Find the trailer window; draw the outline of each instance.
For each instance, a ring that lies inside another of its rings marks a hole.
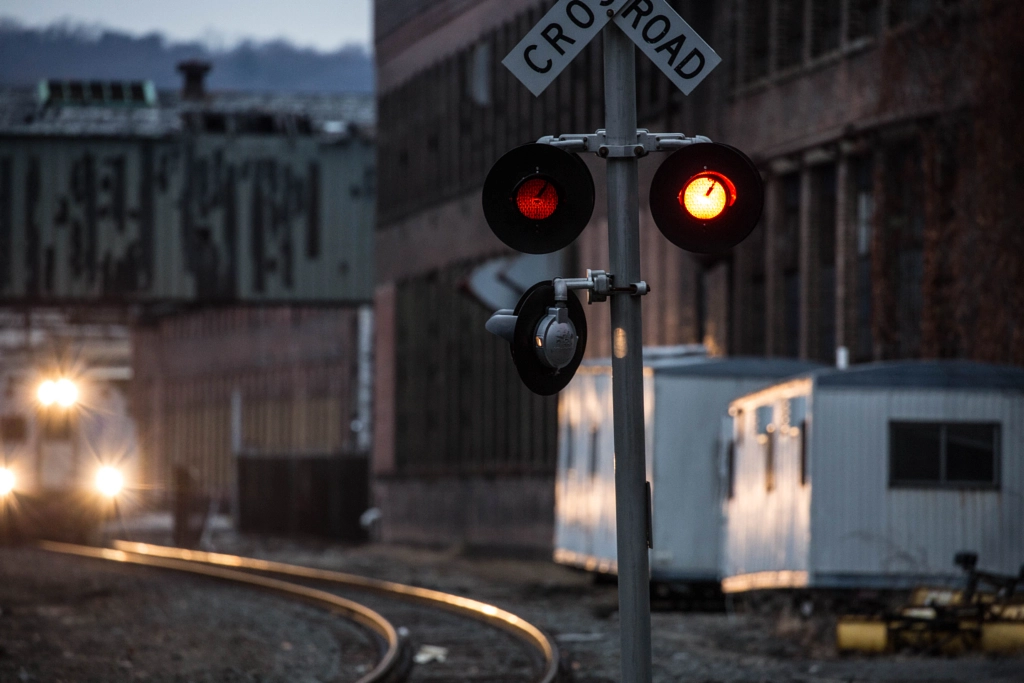
[[[599,435],[599,430],[597,426],[593,426],[590,433],[589,474],[591,478],[596,477],[598,468],[598,457]]]
[[[726,454],[726,495],[729,500],[734,499],[735,481],[735,456],[736,444],[734,441],[730,441],[727,447]]]
[[[999,485],[998,473],[1000,426],[994,423],[891,422],[889,440],[890,462],[890,487],[903,487],[993,488]]]
[[[773,434],[775,430],[774,417],[774,409],[772,405],[758,407],[755,412],[757,440],[764,447],[765,467],[765,489],[769,492],[775,488],[775,459]]]
[[[570,472],[575,469],[574,442],[575,435],[572,423],[571,422],[567,424],[566,433],[566,473]]]
[[[759,435],[764,435],[769,433],[773,427],[772,423],[773,419],[773,406],[768,405],[766,406],[761,406],[756,409],[756,433]]]
[[[806,429],[806,419],[799,424],[799,437],[800,441],[799,445],[800,467],[800,485],[806,485],[808,480],[807,434]]]
[[[16,415],[0,417],[0,444],[6,443],[9,444],[26,442],[27,438],[27,422],[24,417]]]

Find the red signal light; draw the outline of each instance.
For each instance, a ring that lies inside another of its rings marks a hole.
[[[512,149],[496,161],[486,176],[481,197],[484,219],[497,238],[516,251],[533,254],[551,253],[567,246],[581,233],[591,218],[595,200],[594,184],[588,167],[576,154],[546,144],[531,143]]]
[[[649,195],[650,211],[656,225],[665,237],[678,247],[697,253],[722,253],[735,246],[748,236],[757,224],[763,207],[764,192],[760,172],[745,154],[727,145],[708,142],[688,145],[676,151],[665,160],[654,174]]]
[[[541,177],[535,177],[526,180],[517,188],[515,198],[517,208],[522,215],[531,220],[543,220],[549,217],[556,211],[559,201],[558,193],[550,181]]]
[[[699,220],[710,220],[718,217],[730,206],[736,201],[736,187],[726,176],[710,170],[693,176],[679,193],[678,198],[680,204],[690,215]]]

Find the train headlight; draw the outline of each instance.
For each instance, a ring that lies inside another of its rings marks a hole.
[[[77,385],[72,381],[66,378],[61,378],[55,384],[55,394],[56,402],[62,407],[69,408],[77,402],[79,393]]]
[[[37,392],[37,397],[41,405],[46,406],[52,405],[57,399],[57,383],[51,380],[44,380],[39,386]]]
[[[49,407],[55,403],[64,408],[70,408],[78,401],[79,389],[75,382],[67,378],[61,378],[57,380],[45,380],[39,386],[37,392],[37,399],[42,406]]]
[[[13,490],[15,483],[15,478],[13,472],[6,468],[0,468],[0,496],[5,496]]]
[[[122,474],[115,468],[106,466],[99,469],[96,476],[96,487],[102,494],[111,497],[115,496],[122,490],[124,481]]]

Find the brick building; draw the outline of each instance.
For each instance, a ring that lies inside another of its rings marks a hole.
[[[688,99],[675,90],[642,54],[637,59],[638,122],[649,129],[702,134],[745,150],[762,170],[766,185],[766,211],[752,236],[729,254],[698,258],[670,246],[653,225],[641,194],[642,275],[654,288],[644,301],[644,340],[647,345],[704,342],[713,353],[796,357],[831,362],[842,345],[855,363],[885,358],[962,357],[1024,364],[1024,243],[1019,226],[1024,207],[1005,179],[1020,176],[1024,138],[1018,118],[1024,24],[1018,3],[995,0],[735,0],[715,3],[680,0],[671,3],[725,60]],[[530,0],[379,0],[376,4],[380,188],[377,221],[377,382],[374,462],[376,491],[385,539],[515,545],[544,551],[550,547],[557,400],[529,395],[519,384],[504,344],[482,330],[490,309],[473,295],[472,279],[482,266],[510,255],[484,223],[478,190],[489,165],[507,149],[547,134],[593,131],[603,124],[601,40],[595,40],[541,96],[535,99],[499,62],[551,5]],[[602,165],[588,158],[599,193],[592,225],[560,259],[566,275],[608,266]],[[609,356],[607,308],[591,306],[588,357]],[[661,156],[641,160],[640,188],[647,188]]]

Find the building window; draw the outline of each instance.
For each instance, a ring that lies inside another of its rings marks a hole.
[[[783,288],[782,295],[782,321],[783,337],[782,355],[793,357],[799,356],[800,319],[800,276],[799,263],[800,233],[801,181],[799,173],[792,173],[782,178],[782,213],[777,241],[777,255],[782,271]]]
[[[847,38],[852,41],[877,35],[880,25],[880,10],[881,0],[849,0],[849,10]]]
[[[589,471],[589,475],[592,479],[597,476],[599,464],[599,428],[596,426],[592,426],[590,433]]]
[[[743,24],[743,57],[742,62],[744,66],[743,82],[748,83],[767,77],[769,70],[769,33],[766,29],[769,24],[769,4],[763,0],[746,0],[744,4]]]
[[[830,163],[814,167],[812,171],[812,231],[816,237],[818,257],[818,288],[817,315],[811,317],[817,318],[817,349],[809,349],[811,354],[824,362],[830,362],[835,358],[836,336],[835,296],[836,284],[835,254],[836,250],[836,166]]]
[[[816,57],[838,50],[840,46],[840,39],[842,8],[842,3],[835,0],[812,0],[811,8],[812,18],[812,56]]]
[[[889,435],[890,487],[987,488],[999,488],[1000,426],[995,423],[943,423],[921,422],[891,422]]]
[[[920,19],[932,9],[932,0],[902,0],[895,2],[891,2],[889,8],[889,25],[893,27],[905,22],[914,21]]]
[[[804,21],[806,0],[777,0],[776,9],[776,65],[778,70],[784,70],[802,64],[805,38],[805,25]]]
[[[873,192],[874,166],[870,157],[859,157],[852,162],[851,171],[854,198],[853,207],[857,246],[856,283],[856,342],[854,352],[855,360],[866,361],[871,359],[873,355],[872,314],[872,291],[871,280],[872,258],[871,254],[874,205]]]
[[[467,79],[468,95],[473,102],[480,106],[489,106],[491,102],[491,42],[484,41],[479,43],[473,48],[470,59],[470,67],[469,78]]]

